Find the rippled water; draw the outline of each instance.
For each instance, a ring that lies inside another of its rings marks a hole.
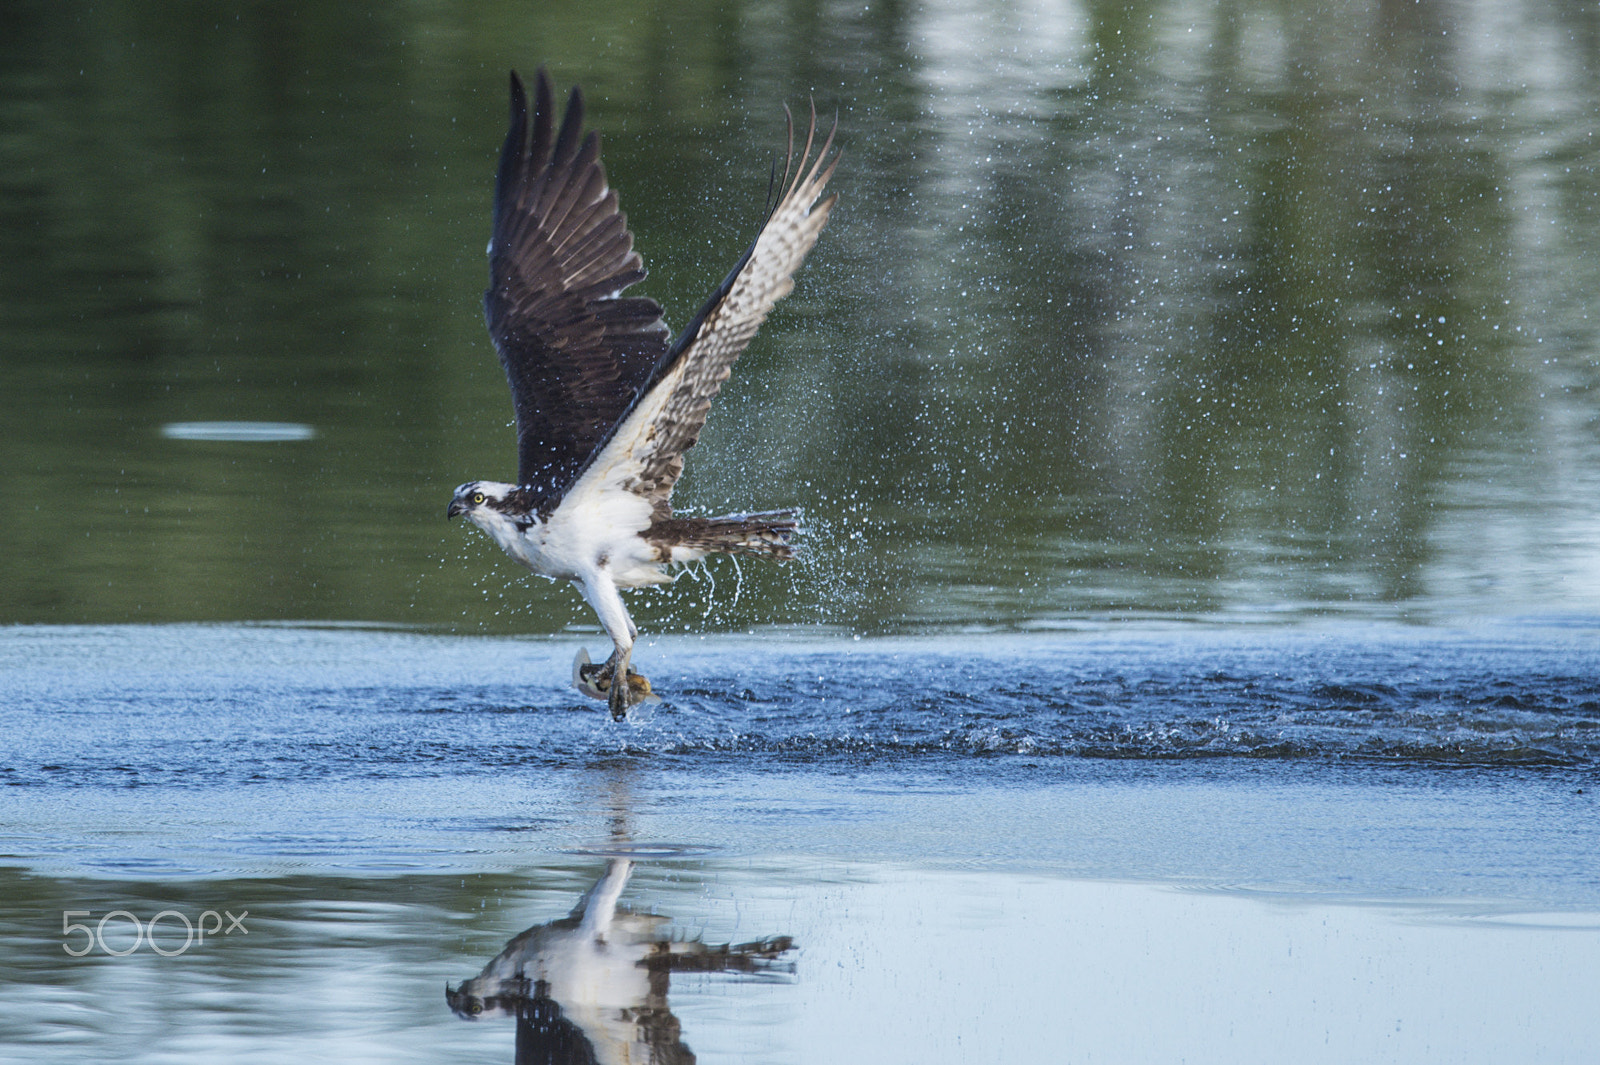
[[[1546,900],[1600,900],[1595,874],[1566,883],[1567,858],[1593,850],[1591,794],[1600,761],[1600,645],[1594,626],[1524,622],[1453,631],[1397,627],[1096,629],[1047,636],[861,640],[790,634],[655,641],[639,654],[664,698],[619,725],[565,683],[579,639],[504,640],[309,626],[180,626],[2,630],[0,724],[7,739],[3,792],[18,857],[81,871],[141,868],[170,875],[234,868],[273,871],[290,864],[473,868],[478,856],[596,845],[615,802],[619,817],[661,819],[648,838],[761,852],[792,837],[800,852],[883,859],[990,857],[1102,875],[1182,876],[1448,895],[1476,883],[1516,898],[1528,876]],[[1369,840],[1352,869],[1330,872],[1340,802],[1385,804],[1395,802],[1471,803],[1486,795],[1502,813],[1520,790],[1555,801],[1578,819],[1541,828],[1503,854],[1501,830],[1445,862],[1456,873],[1404,871],[1412,848],[1456,847],[1477,815],[1392,851]],[[1263,788],[1311,838],[1305,868],[1250,836],[1264,828],[1217,822],[1187,844],[1165,801],[1187,810]],[[1090,825],[1108,800],[1141,827],[1109,851],[1049,828],[1058,819]],[[598,804],[582,797],[610,772],[623,792]],[[904,838],[853,835],[880,815]],[[924,804],[951,828],[914,828]],[[675,822],[674,802],[700,812]],[[1243,831],[1243,859],[1227,836]]]
[[[7,729],[16,756],[4,771],[11,784],[48,786],[237,783],[320,773],[399,776],[496,772],[511,766],[563,765],[613,754],[700,771],[770,762],[830,769],[880,765],[943,770],[977,761],[997,771],[1068,759],[1241,759],[1450,766],[1600,768],[1600,646],[1594,625],[1570,620],[1558,624],[1498,623],[1470,630],[1338,625],[1321,628],[1100,627],[1072,634],[846,641],[808,634],[659,639],[638,654],[667,701],[638,708],[627,728],[603,728],[591,703],[564,684],[581,637],[507,641],[312,627],[158,627],[147,629],[12,629],[0,649],[12,671]],[[61,721],[77,722],[76,740],[62,734]]]

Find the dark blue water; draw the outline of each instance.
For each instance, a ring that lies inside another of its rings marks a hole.
[[[618,838],[665,847],[923,862],[985,862],[1071,873],[1410,897],[1483,896],[1600,907],[1600,644],[1594,624],[1567,619],[1447,630],[1366,624],[1296,627],[1114,625],[1074,632],[873,640],[781,632],[656,640],[635,657],[663,697],[620,724],[566,683],[578,647],[600,654],[604,639],[588,633],[518,641],[340,626],[166,626],[0,629],[1,852],[62,874],[189,876],[305,869],[366,874],[514,868],[527,854],[593,850]]]
[[[1277,629],[1166,627],[870,641],[774,634],[663,640],[642,649],[637,660],[664,698],[620,726],[566,685],[572,654],[586,642],[599,657],[603,638],[469,639],[390,631],[289,627],[13,628],[0,633],[0,726],[6,738],[3,780],[21,788],[230,787],[305,779],[474,777],[518,767],[571,766],[613,756],[693,774],[777,766],[847,772],[865,768],[1006,776],[1081,760],[1313,762],[1416,769],[1520,767],[1590,773],[1600,766],[1600,640],[1589,622],[1500,624],[1469,630],[1363,626]]]

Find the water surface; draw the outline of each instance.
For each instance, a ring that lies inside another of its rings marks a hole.
[[[1036,1059],[1351,1060],[1495,1060],[1536,1048],[1542,1060],[1581,1061],[1599,1034],[1590,1005],[1600,953],[1600,696],[1595,625],[1525,622],[1451,631],[1347,624],[1301,628],[1107,626],[1058,635],[860,640],[810,633],[654,641],[639,656],[665,697],[621,724],[558,680],[580,640],[491,638],[314,626],[23,627],[0,631],[0,727],[9,743],[0,806],[0,930],[15,948],[0,1029],[21,1060],[295,1060],[335,1052],[345,1060],[510,1060],[519,1034],[514,1016],[452,1010],[443,993],[490,965],[513,936],[558,922],[619,861],[633,864],[620,900],[648,943],[770,946],[761,964],[672,972],[647,1010],[662,1054],[682,1044],[704,1061],[961,1060],[973,1044]],[[568,967],[551,976],[554,998],[599,1046],[619,1031],[574,1007]],[[188,946],[184,922],[240,915],[247,930]],[[140,944],[131,925],[166,911],[158,933]]]
[[[503,1061],[545,1034],[598,1048],[647,1030],[658,1060],[742,1061],[1590,1061],[1600,905],[1595,801],[1600,725],[1600,395],[1596,338],[1600,22],[1590,7],[1542,3],[795,3],[672,3],[439,3],[391,8],[19,3],[0,14],[0,833],[0,1058],[21,1061]],[[665,697],[618,726],[566,686],[576,647],[605,648],[572,590],[518,574],[484,538],[440,516],[454,484],[511,472],[510,406],[479,315],[493,158],[503,132],[505,72],[547,63],[559,85],[581,82],[657,298],[681,325],[756,227],[786,103],[840,116],[839,207],[811,260],[727,385],[676,496],[701,510],[801,507],[808,523],[804,561],[783,569],[718,563],[636,603],[642,667]],[[558,978],[467,1020],[446,999],[525,933],[608,987],[609,1028]],[[592,885],[621,882],[618,945],[723,961],[665,974],[564,938],[563,922]],[[247,927],[177,950],[208,913]]]

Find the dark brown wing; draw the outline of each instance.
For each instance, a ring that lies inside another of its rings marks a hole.
[[[484,299],[486,321],[510,385],[516,417],[519,455],[518,483],[532,490],[532,503],[543,513],[554,507],[622,417],[669,348],[661,308],[651,299],[622,297],[621,292],[647,275],[599,160],[598,134],[582,135],[584,108],[580,89],[573,88],[558,134],[554,128],[552,84],[546,70],[539,68],[531,130],[526,94],[515,72],[510,77],[510,122],[497,177],[489,251],[491,282]]]

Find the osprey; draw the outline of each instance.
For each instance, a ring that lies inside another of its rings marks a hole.
[[[595,610],[614,647],[607,662],[594,667],[580,651],[573,675],[578,690],[607,701],[615,720],[650,694],[649,682],[628,668],[636,631],[619,591],[668,582],[668,563],[691,563],[715,552],[787,560],[798,521],[790,510],[696,518],[673,513],[670,496],[717,392],[769,311],[793,286],[792,276],[817,239],[836,198],[821,195],[838,161],[831,131],[814,160],[815,111],[794,176],[792,122],[782,191],[753,242],[678,337],[671,339],[658,303],[622,293],[647,275],[599,158],[598,134],[583,134],[584,98],[575,86],[556,131],[551,80],[540,67],[531,124],[526,92],[514,71],[510,79],[510,122],[496,177],[489,256],[491,280],[484,301],[486,321],[511,387],[518,441],[517,482],[471,481],[456,488],[446,516],[466,515],[510,556],[533,572],[574,583]]]

